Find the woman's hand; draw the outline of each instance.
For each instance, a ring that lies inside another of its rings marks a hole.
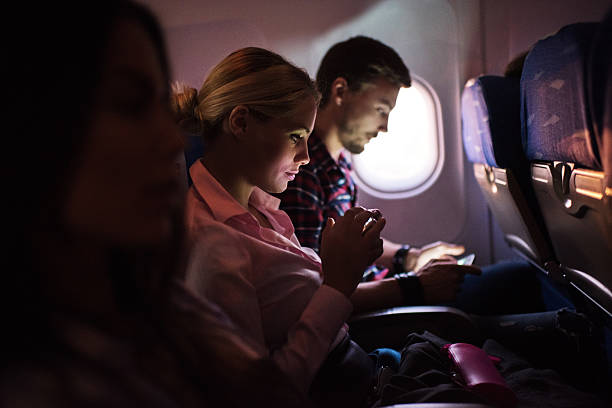
[[[329,217],[322,233],[321,252],[323,276],[323,283],[340,291],[348,297],[352,294],[363,275],[365,269],[382,254],[383,244],[380,234],[385,225],[386,221],[378,210],[367,210],[361,207],[354,207],[345,212],[344,216],[335,221]]]

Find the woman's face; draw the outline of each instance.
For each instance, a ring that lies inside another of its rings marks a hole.
[[[67,200],[65,213],[69,227],[80,237],[90,237],[109,245],[139,246],[156,245],[170,237],[174,215],[181,207],[180,181],[175,163],[183,149],[183,141],[168,109],[167,96],[167,85],[154,44],[146,32],[140,25],[127,20],[120,20],[111,34],[106,53],[99,85],[95,94],[93,112],[86,140]]]
[[[248,157],[247,172],[250,184],[254,185],[269,193],[279,193],[285,190],[289,181],[293,180],[298,172],[300,166],[309,163],[307,140],[313,128],[316,115],[317,107],[314,98],[307,98],[301,103],[296,111],[290,117],[270,119],[262,122],[252,116],[250,118],[248,127],[247,150]]]

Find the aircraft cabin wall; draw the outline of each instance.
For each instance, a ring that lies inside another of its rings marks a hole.
[[[380,208],[389,221],[383,235],[391,240],[419,245],[438,240],[464,243],[469,251],[477,254],[476,263],[485,264],[513,255],[504,242],[496,222],[492,219],[463,152],[461,137],[460,95],[466,80],[483,73],[501,75],[507,62],[542,37],[571,22],[600,20],[610,5],[609,0],[495,0],[370,0],[196,1],[142,0],[159,16],[166,32],[174,78],[198,89],[209,70],[231,51],[247,46],[260,46],[277,52],[305,69],[314,77],[320,60],[330,46],[351,36],[362,34],[376,38],[393,47],[405,61],[420,88],[428,97],[432,123],[422,132],[418,126],[411,131],[394,130],[373,140],[370,144],[394,137],[406,141],[407,154],[411,153],[410,143],[420,143],[423,137],[430,137],[429,150],[408,159],[394,155],[397,164],[407,163],[419,170],[428,169],[422,179],[401,193],[377,193],[360,178],[359,203],[365,207]],[[423,157],[432,158],[430,164],[417,162]]]

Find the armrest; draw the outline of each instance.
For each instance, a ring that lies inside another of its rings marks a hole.
[[[409,307],[398,307],[353,315],[348,321],[351,338],[368,352],[376,348],[387,347],[401,350],[408,335],[414,332],[421,332],[426,330],[439,336],[451,342],[464,342],[478,345],[482,342],[476,324],[467,314],[456,308],[440,306],[413,306]]]
[[[493,406],[475,403],[458,403],[425,403],[403,404],[398,404],[390,406],[385,406],[381,408],[493,408]]]

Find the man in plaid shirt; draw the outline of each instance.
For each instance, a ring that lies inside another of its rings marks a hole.
[[[409,71],[397,53],[389,47],[373,39],[359,36],[335,45],[326,54],[317,73],[317,80],[322,97],[314,129],[308,141],[310,162],[304,165],[284,193],[280,194],[281,208],[289,214],[295,227],[295,232],[302,245],[319,250],[322,230],[327,218],[338,218],[357,203],[357,187],[350,175],[351,167],[343,153],[344,148],[356,155],[364,150],[364,145],[380,131],[387,131],[388,114],[394,106],[400,87],[412,84]],[[431,259],[447,254],[459,255],[464,251],[464,247],[439,242],[423,248],[416,248],[385,241],[383,254],[378,261],[379,266],[373,266],[364,273],[364,280],[379,280],[387,276],[388,272],[399,273],[409,271],[421,266]]]
[[[319,250],[322,230],[328,218],[338,218],[357,203],[357,187],[350,176],[351,166],[342,153],[345,149],[354,154],[362,153],[366,143],[380,132],[386,132],[389,112],[393,109],[400,87],[409,87],[411,83],[409,70],[395,51],[381,42],[367,37],[358,36],[336,44],[324,56],[317,74],[317,81],[322,97],[313,131],[308,141],[310,162],[302,167],[285,192],[278,195],[281,200],[281,207],[292,219],[297,237],[302,245]],[[391,290],[388,277],[393,276],[399,285],[393,285],[402,292],[404,304],[439,303],[454,301],[460,286],[464,300],[458,306],[469,312],[511,313],[524,311],[522,307],[514,307],[512,300],[503,296],[509,284],[538,286],[532,280],[533,272],[528,265],[515,263],[485,267],[486,277],[465,280],[468,285],[463,283],[465,274],[480,274],[480,268],[458,265],[448,257],[439,260],[447,255],[459,255],[464,252],[464,247],[443,242],[435,242],[420,248],[394,243],[383,239],[384,252],[374,265],[364,272],[364,278],[354,296],[369,296],[373,299],[379,297],[379,285]]]

